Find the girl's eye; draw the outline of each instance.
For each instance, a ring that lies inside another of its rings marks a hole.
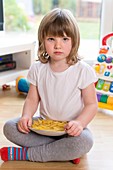
[[[54,38],[49,38],[46,40],[50,41],[54,41]]]
[[[62,39],[65,41],[69,40],[69,38],[65,37]]]

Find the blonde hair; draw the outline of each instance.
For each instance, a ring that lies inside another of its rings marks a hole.
[[[61,37],[65,35],[65,34],[69,37],[71,37],[72,41],[72,48],[70,53],[68,57],[67,58],[67,63],[71,65],[76,63],[78,60],[79,59],[78,54],[78,50],[80,42],[80,35],[78,26],[75,18],[69,10],[65,9],[62,9],[56,8],[54,9],[45,15],[40,24],[38,31],[38,38],[39,42],[38,55],[39,59],[42,63],[46,63],[48,62],[50,57],[46,57],[46,51],[44,43],[45,38],[48,36],[57,36]]]

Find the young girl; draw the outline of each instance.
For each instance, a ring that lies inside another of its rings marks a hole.
[[[38,32],[39,47],[38,52],[39,61],[35,62],[31,67],[28,74],[28,79],[30,83],[30,88],[24,105],[22,114],[21,118],[15,120],[11,120],[7,122],[4,126],[4,133],[7,139],[16,144],[20,146],[20,148],[12,147],[5,147],[0,149],[1,155],[1,159],[5,161],[10,160],[26,160],[39,162],[56,161],[65,161],[72,160],[76,158],[80,157],[89,152],[92,147],[93,143],[92,135],[90,131],[87,126],[91,121],[94,117],[97,111],[97,102],[95,89],[94,82],[98,80],[92,68],[87,64],[79,60],[78,51],[80,40],[80,36],[78,27],[75,19],[71,12],[65,9],[60,9],[58,8],[51,11],[42,19]],[[66,134],[59,136],[48,136],[40,135],[29,130],[32,124],[33,115],[36,113],[38,106],[40,107],[40,116],[44,119],[49,119],[68,122],[65,127]]]

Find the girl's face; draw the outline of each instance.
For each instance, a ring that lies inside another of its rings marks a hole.
[[[51,61],[58,61],[62,60],[66,61],[66,59],[70,53],[72,48],[72,42],[71,37],[64,36],[64,37],[48,36],[45,38],[45,45],[46,51],[50,57],[51,59]]]

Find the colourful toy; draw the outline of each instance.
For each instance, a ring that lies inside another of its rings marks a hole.
[[[104,85],[102,89],[102,90],[107,92],[108,90],[109,92],[110,86],[110,82],[106,81],[105,80]]]
[[[112,110],[113,110],[113,96],[110,96],[106,94],[97,93],[98,106],[101,108]]]
[[[104,85],[104,80],[99,79],[97,84],[96,87],[98,90],[102,90],[102,89]]]
[[[100,48],[99,55],[97,58],[97,62],[94,66],[94,69],[99,79],[95,84],[95,87],[97,92],[98,106],[101,108],[112,110],[113,110],[113,49],[108,46],[107,44],[107,40],[111,37],[113,36],[113,33],[111,33],[102,38],[102,47]]]
[[[16,91],[19,93],[23,94],[24,93],[28,93],[29,88],[30,84],[26,78],[22,76],[19,76],[16,80]]]

